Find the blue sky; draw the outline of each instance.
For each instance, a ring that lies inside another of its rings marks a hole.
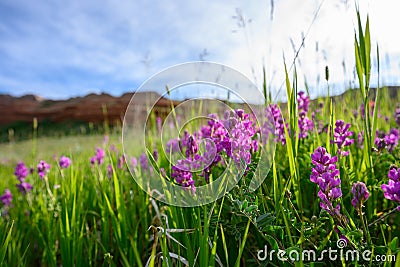
[[[305,77],[315,95],[325,91],[326,85],[323,78],[325,65],[330,67],[330,84],[338,93],[354,81],[353,69],[354,65],[353,52],[355,13],[355,2],[348,0],[274,0],[273,18],[271,18],[271,0],[237,1],[190,1],[176,0],[156,1],[134,0],[109,1],[105,0],[65,1],[43,0],[32,1],[14,0],[0,0],[0,92],[19,96],[30,92],[47,98],[61,99],[93,93],[106,92],[115,95],[134,91],[149,77],[172,65],[203,59],[228,65],[247,75],[259,85],[262,79],[262,66],[266,65],[267,77],[271,89],[278,90],[283,83],[283,56],[289,66],[294,56],[294,48],[298,49],[305,35],[305,45],[299,53],[298,71],[301,85]],[[370,13],[372,41],[373,46],[379,43],[381,54],[381,84],[400,84],[400,38],[397,33],[399,0],[363,1],[360,8],[363,15]],[[245,17],[243,21],[236,19],[241,16]]]

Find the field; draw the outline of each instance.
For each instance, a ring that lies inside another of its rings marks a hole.
[[[292,79],[287,75],[286,91],[287,103],[274,104],[265,92],[265,104],[256,111],[264,116],[260,124],[248,110],[235,109],[198,121],[177,136],[171,133],[174,125],[166,126],[167,139],[160,138],[160,126],[164,119],[151,115],[146,133],[148,137],[145,146],[134,138],[129,139],[130,150],[122,140],[122,129],[115,129],[105,135],[67,136],[61,138],[37,137],[34,128],[31,140],[0,144],[0,266],[400,266],[400,148],[398,144],[400,120],[400,92],[395,88],[370,89],[369,85],[370,65],[369,32],[361,27],[356,42],[357,73],[360,88],[349,91],[341,97],[326,97],[310,100],[307,90],[297,86],[295,74]],[[172,206],[170,192],[157,190],[156,186],[169,182],[177,199]],[[201,189],[222,180],[216,191]],[[256,176],[261,183],[253,192],[251,182]],[[221,197],[211,201],[211,193]],[[178,119],[175,113],[171,120],[176,123]],[[195,201],[204,201],[203,205],[195,205]]]

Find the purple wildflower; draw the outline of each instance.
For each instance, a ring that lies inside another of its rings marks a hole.
[[[340,202],[334,208],[334,202],[343,195],[340,188],[341,181],[339,177],[339,171],[336,167],[337,157],[333,157],[322,147],[318,147],[311,156],[312,162],[314,165],[310,178],[311,182],[316,183],[320,189],[318,193],[320,200],[320,207],[328,212],[332,216],[340,216]]]
[[[360,112],[362,119],[365,119],[365,108],[363,104],[361,104],[360,107]]]
[[[309,108],[310,100],[309,96],[306,95],[304,91],[300,91],[299,93],[298,91],[297,103],[298,101],[298,109],[303,111],[308,112]]]
[[[355,109],[354,108],[353,113],[354,118],[357,118],[359,113],[357,109]]]
[[[400,126],[400,108],[396,108],[394,117],[395,117],[396,124],[399,126]]]
[[[306,138],[308,136],[308,132],[313,130],[314,126],[313,121],[309,119],[306,115],[306,112],[302,111],[299,114],[298,122],[299,130],[299,138],[302,139]]]
[[[385,135],[386,134],[382,131],[376,130],[376,134],[375,138],[374,143],[377,149],[380,150],[384,149],[386,146],[385,139],[384,141]]]
[[[168,141],[166,145],[166,153],[169,154],[167,155],[176,153],[180,151],[179,139],[177,138],[176,138]]]
[[[95,156],[90,158],[90,161],[93,166],[96,162],[99,166],[100,165],[104,163],[105,152],[104,150],[100,148],[96,148],[96,152]]]
[[[190,135],[186,143],[186,157],[190,157],[193,158],[194,156],[198,151],[198,145],[196,141],[196,140],[193,135]]]
[[[185,171],[192,172],[196,172],[201,170],[206,166],[204,163],[204,158],[200,155],[196,154],[193,158],[187,158],[179,160],[176,161],[175,166],[179,169]]]
[[[384,138],[385,143],[387,148],[389,152],[392,152],[395,147],[397,146],[399,138],[399,130],[395,128],[393,128]]]
[[[229,136],[227,129],[226,129],[221,120],[219,120],[216,114],[208,114],[209,120],[207,121],[207,125],[202,126],[200,132],[201,137],[204,139],[208,138],[212,140],[216,146],[217,150],[217,154],[224,150],[224,144],[225,146],[227,145],[223,143],[226,141],[228,142]]]
[[[166,172],[164,168],[160,168],[160,175],[165,178],[167,178],[167,176]]]
[[[111,164],[108,164],[107,169],[107,174],[108,178],[111,178],[113,175],[113,169]]]
[[[214,143],[210,142],[206,142],[204,152],[202,156],[202,172],[200,176],[204,177],[206,182],[208,183],[209,181],[209,177],[211,174],[211,170],[212,166],[217,164],[222,160],[221,155],[217,153],[217,149]]]
[[[351,192],[353,196],[353,198],[351,202],[354,208],[358,211],[359,215],[362,215],[362,211],[363,203],[368,199],[370,194],[366,186],[363,182],[357,182],[353,184]]]
[[[13,197],[11,191],[9,189],[5,189],[5,190],[4,194],[0,196],[0,200],[3,204],[5,206],[10,206]]]
[[[246,118],[235,125],[231,132],[230,144],[231,148],[231,155],[236,164],[241,164],[243,160],[246,165],[250,164],[251,160],[251,151],[254,147],[252,138],[256,132],[252,122],[247,116]]]
[[[369,107],[370,116],[373,116],[374,109],[375,107],[375,102],[373,101],[371,101],[368,103]],[[362,119],[365,119],[365,109],[364,104],[361,104],[360,108],[360,112]]]
[[[103,164],[105,155],[105,151],[103,149],[99,148],[97,148],[96,151],[96,160],[99,165],[102,164]]]
[[[350,132],[349,129],[351,125],[350,123],[345,124],[343,120],[337,120],[335,124],[334,135],[334,143],[337,144],[338,148],[338,154],[343,156],[347,156],[349,155],[349,151],[343,151],[344,147],[349,146],[354,143],[354,139],[350,139],[349,137],[350,137],[354,134],[351,130]]]
[[[155,161],[158,161],[159,155],[158,150],[156,149],[154,149],[153,153],[153,157]]]
[[[315,111],[315,113],[321,113],[323,109],[324,105],[324,102],[319,102],[318,105],[318,107]]]
[[[259,147],[259,144],[257,140],[252,140],[252,150],[253,152],[257,152]]]
[[[186,188],[190,190],[193,194],[196,192],[196,188],[194,184],[194,179],[193,181],[192,173],[189,171],[183,170],[180,168],[176,166],[172,166],[172,170],[171,177],[175,179],[176,183],[180,184],[183,188]]]
[[[363,132],[359,132],[361,133],[358,133],[357,138],[357,145],[359,148],[363,149],[364,145],[364,137]]]
[[[145,153],[142,153],[139,159],[140,164],[142,171],[147,170],[149,170],[149,164],[148,159]]]
[[[389,179],[388,184],[382,184],[381,187],[384,193],[384,197],[389,200],[400,203],[400,168],[393,168],[389,170],[388,175]],[[396,208],[400,211],[400,205]]]
[[[189,133],[187,130],[185,130],[182,139],[181,137],[181,141],[182,147],[187,147],[187,142],[188,144],[190,134]]]
[[[18,180],[21,181],[25,180],[26,176],[30,173],[29,172],[26,166],[23,162],[19,162],[16,166],[15,168],[15,172],[14,173]]]
[[[389,184],[383,184],[381,187],[384,193],[384,197],[389,200],[397,202],[400,202],[400,183],[398,182],[394,182],[393,180],[389,180],[388,183]]]
[[[374,143],[377,149],[381,150],[385,148],[390,152],[392,152],[394,148],[398,145],[398,141],[400,136],[399,134],[399,130],[395,128],[394,128],[387,134],[385,134],[385,132],[376,130],[376,135]]]
[[[275,134],[276,138],[276,141],[282,142],[280,143],[284,145],[286,144],[286,140],[284,128],[284,121],[281,112],[277,104],[270,104],[266,109],[266,113],[267,121],[268,122],[264,123],[263,128],[262,127],[264,137],[269,137],[267,136],[271,133]]]
[[[249,118],[249,114],[244,113],[244,110],[242,109],[237,109],[236,108],[235,113],[239,119],[244,120]]]
[[[228,157],[232,158],[236,164],[240,165],[244,162],[247,166],[251,160],[251,151],[256,149],[252,139],[256,132],[249,115],[240,109],[233,112],[225,112],[225,120],[218,120],[215,116],[209,115],[213,119],[208,121],[208,123],[211,128],[210,130],[211,136],[205,136],[205,134],[209,132],[203,130],[203,138],[211,138],[215,144],[217,149],[217,153],[225,151]]]
[[[318,133],[320,134],[324,132],[327,133],[328,131],[328,126],[324,124],[324,122],[322,120],[318,119],[316,120],[314,120],[317,125],[316,125]]]
[[[114,153],[117,154],[119,153],[119,151],[117,147],[113,144],[112,143],[109,147],[109,151]]]
[[[395,182],[400,182],[400,168],[391,168],[388,173],[388,175],[389,179],[393,180]]]
[[[33,188],[31,184],[27,182],[23,181],[20,182],[20,183],[16,185],[19,191],[23,194],[29,193],[32,189]]]
[[[65,156],[62,156],[59,161],[59,164],[61,168],[65,168],[64,169],[69,167],[71,163],[71,159]]]
[[[192,135],[185,131],[181,144],[185,149],[186,158],[176,162],[172,169],[171,176],[175,178],[176,182],[184,187],[190,188],[194,193],[195,189],[192,174],[194,172],[202,172],[198,175],[204,177],[206,182],[208,182],[212,167],[221,162],[224,154],[231,159],[238,165],[248,165],[251,161],[251,152],[258,150],[258,143],[253,138],[257,131],[253,124],[251,116],[240,109],[225,112],[224,119],[220,119],[214,114],[210,114],[206,125],[202,126],[200,131],[196,132]],[[199,149],[198,140],[206,141],[201,143],[204,149]],[[200,150],[203,151],[203,155],[198,154]]]
[[[41,179],[43,179],[49,171],[51,166],[43,160],[40,160],[39,164],[37,166],[37,170],[39,175]]]
[[[121,169],[125,166],[126,160],[126,159],[125,155],[121,155],[118,159],[117,166],[120,170]]]
[[[137,166],[137,161],[136,157],[132,157],[131,160],[131,164],[133,168],[136,168]]]

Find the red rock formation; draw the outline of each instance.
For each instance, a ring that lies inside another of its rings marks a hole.
[[[111,125],[122,121],[127,107],[134,93],[128,93],[118,97],[114,97],[108,94],[90,94],[84,97],[73,98],[66,100],[46,100],[37,96],[32,95],[28,95],[21,97],[13,97],[9,95],[0,95],[0,125],[6,125],[17,121],[32,122],[35,117],[40,121],[46,119],[54,122],[73,121],[100,123],[107,120]],[[146,99],[160,97],[155,93],[149,92],[136,94],[132,104],[136,105],[137,110],[143,112],[144,118],[146,107]],[[169,99],[161,98],[154,107],[156,114],[168,113],[171,103]],[[174,102],[175,106],[179,102]]]

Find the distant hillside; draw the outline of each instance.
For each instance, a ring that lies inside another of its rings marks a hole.
[[[99,95],[95,94],[90,94],[83,97],[72,98],[67,100],[47,100],[38,96],[32,95],[27,95],[20,97],[15,97],[8,95],[0,95],[0,126],[4,126],[20,122],[32,122],[35,117],[39,121],[45,121],[57,123],[61,122],[72,121],[91,123],[95,124],[104,122],[106,120],[111,125],[117,124],[121,122],[127,107],[134,93],[127,93],[119,97],[115,97],[104,93]],[[146,100],[150,98],[159,97],[155,92],[147,92],[145,93],[139,93],[135,95],[135,108],[140,112],[145,112]],[[171,104],[168,99],[162,98],[155,106],[156,113],[168,113]],[[351,94],[354,98],[359,98],[359,90],[347,90],[347,91],[340,95],[333,97],[334,101],[339,101]],[[399,94],[399,87],[387,87],[387,89],[392,99],[400,99]],[[371,99],[373,99],[375,93],[375,89],[371,89]],[[180,102],[175,101],[175,106]]]
[[[339,102],[343,99],[349,97],[349,95],[354,98],[356,98],[360,97],[360,90],[358,89],[352,89],[345,91],[343,94],[336,96],[333,97],[334,101],[339,101]],[[399,99],[400,101],[400,86],[388,86],[386,87],[382,87],[381,90],[387,90],[389,95],[391,99]],[[370,100],[374,100],[375,98],[376,88],[372,88],[371,87],[369,96]]]
[[[39,121],[45,121],[57,123],[69,121],[90,122],[96,124],[107,120],[110,126],[122,121],[125,112],[133,93],[128,93],[119,97],[115,97],[108,94],[90,94],[84,97],[73,98],[66,100],[47,100],[37,96],[31,95],[27,95],[20,97],[15,97],[8,95],[0,95],[0,127],[18,122],[32,122],[35,117]],[[135,105],[137,105],[139,111],[145,112],[145,107],[146,101],[151,95],[153,98],[155,93],[150,92],[148,93],[138,93],[135,97]],[[155,107],[156,112],[167,112],[171,104],[169,100],[162,97]]]
[[[82,97],[73,98],[66,100],[47,100],[38,96],[32,95],[27,95],[20,97],[16,97],[0,94],[0,142],[16,141],[32,138],[32,123],[35,117],[39,121],[38,136],[55,136],[98,133],[104,133],[108,131],[107,127],[120,126],[125,112],[133,93],[128,93],[119,97],[115,97],[108,94],[92,94]],[[145,119],[146,105],[147,100],[152,99],[158,99],[159,95],[153,92],[135,94],[135,119]],[[154,109],[157,116],[165,117],[170,111],[171,100],[160,98]],[[346,90],[347,91],[340,95],[332,97],[333,101],[339,103],[344,99],[354,99],[361,102],[359,89]],[[391,86],[384,89],[392,100],[398,99],[397,103],[400,104],[400,87]],[[371,89],[370,100],[374,100],[375,89]],[[208,100],[204,100],[203,107],[208,105]],[[311,101],[317,106],[319,99]],[[281,103],[281,108],[285,110],[285,103]],[[235,104],[236,107],[243,108],[240,104]],[[175,106],[182,102],[174,101]]]

